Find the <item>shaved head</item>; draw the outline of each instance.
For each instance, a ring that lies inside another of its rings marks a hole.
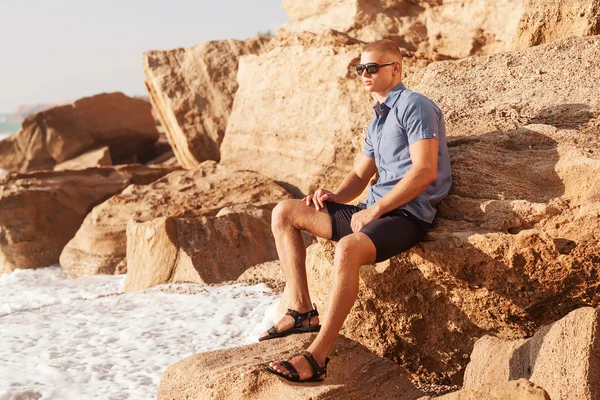
[[[366,45],[363,49],[362,53],[370,52],[379,54],[383,55],[383,54],[387,55],[391,57],[391,61],[402,62],[402,56],[399,48],[397,44],[390,40],[386,39],[382,39],[370,43]]]

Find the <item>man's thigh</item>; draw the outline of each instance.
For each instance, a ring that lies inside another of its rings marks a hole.
[[[427,231],[414,217],[405,215],[401,212],[393,212],[395,213],[385,215],[379,219],[368,224],[360,231],[369,237],[374,244],[377,252],[376,258],[376,262],[381,262],[401,253],[411,248],[423,240]]]
[[[333,202],[326,202],[327,209],[331,222],[331,236],[326,238],[334,241],[338,241],[343,237],[352,234],[351,221],[353,214],[364,209],[357,206],[337,203]]]
[[[273,211],[273,221],[278,220],[286,223],[290,223],[294,228],[306,231],[318,237],[329,239],[331,236],[331,221],[326,207],[317,211],[313,204],[307,206],[305,201],[294,199],[281,201]]]

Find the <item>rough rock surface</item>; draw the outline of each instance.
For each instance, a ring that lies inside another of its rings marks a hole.
[[[101,273],[126,273],[126,231],[128,220],[133,219],[142,223],[156,218],[174,216],[191,217],[216,215],[218,211],[225,207],[241,204],[260,206],[273,206],[280,200],[291,197],[284,189],[270,180],[254,172],[232,170],[216,164],[214,161],[206,161],[193,170],[174,172],[155,182],[151,185],[143,186],[131,185],[120,194],[95,207],[85,219],[80,230],[64,249],[60,258],[60,263],[73,277]]]
[[[359,135],[366,127],[371,116],[370,97],[364,90],[354,71],[354,65],[359,61],[362,45],[342,34],[328,33],[320,37],[308,34],[289,39],[259,56],[246,56],[241,58],[238,74],[239,85],[221,149],[223,164],[257,171],[277,181],[285,182],[294,194],[305,193],[319,186],[335,188],[352,166],[357,149],[351,145],[352,138]],[[325,70],[328,78],[323,79]]]
[[[434,63],[421,73],[420,88],[442,107],[448,118],[449,149],[453,168],[453,185],[449,197],[442,202],[434,228],[424,242],[409,252],[377,265],[362,267],[360,295],[345,324],[344,334],[379,354],[395,360],[424,381],[460,385],[474,342],[482,335],[491,334],[504,338],[522,338],[531,335],[541,326],[558,320],[578,307],[600,304],[600,181],[600,110],[596,93],[600,93],[600,79],[589,78],[600,74],[600,65],[586,62],[600,58],[600,37],[570,39],[518,52],[457,61]],[[308,273],[314,299],[323,310],[330,289],[333,244],[328,242],[308,248]],[[530,64],[543,69],[543,85],[531,80]],[[491,90],[502,81],[506,90]],[[515,78],[500,78],[509,71]],[[578,58],[580,62],[571,62],[569,57]]]
[[[600,326],[600,308],[585,307],[571,312],[567,316],[556,322],[539,330],[531,339],[507,341],[486,335],[476,342],[469,364],[466,369],[464,383],[465,388],[472,388],[477,386],[522,378],[526,378],[545,389],[552,399],[564,399],[568,398],[596,400],[600,399]]]
[[[120,192],[130,184],[145,185],[170,172],[172,168],[153,168],[136,165],[131,166],[92,168],[81,171],[44,171],[22,174],[11,174],[0,180],[0,273],[8,273],[17,268],[32,268],[57,264],[60,253],[67,242],[73,237],[90,209],[115,194]]]
[[[377,1],[373,0],[310,0],[299,2],[292,0],[284,0],[283,7],[290,17],[290,21],[284,25],[278,33],[309,31],[317,33],[327,29],[334,29],[366,42],[382,38],[392,39],[403,48],[436,59],[442,57],[460,58],[476,54],[488,54],[509,50],[521,15],[523,11],[522,0],[504,0],[491,2],[484,0],[451,1],[447,0],[420,0],[416,1],[402,0]]]
[[[571,38],[515,52],[505,53],[484,57],[471,57],[461,60],[434,63],[410,76],[405,82],[408,88],[424,94],[434,100],[444,112],[449,136],[467,136],[513,129],[530,124],[545,124],[560,128],[584,127],[594,115],[600,104],[597,94],[600,87],[600,65],[597,61],[600,56],[600,35],[581,38]]]
[[[332,350],[327,376],[322,384],[293,384],[266,371],[264,365],[273,360],[285,360],[300,354],[302,350],[306,349],[316,335],[310,334],[292,336],[242,347],[197,354],[170,366],[164,373],[158,391],[157,399],[285,399],[347,399],[358,398],[412,400],[421,397],[422,393],[410,382],[406,374],[394,363],[376,356],[357,343],[342,337],[337,339]]]
[[[22,172],[45,169],[52,169],[56,164],[76,157],[89,150],[103,146],[109,146],[113,159],[134,154],[145,146],[149,146],[158,139],[159,134],[155,127],[151,112],[151,105],[146,101],[128,97],[120,93],[108,93],[80,99],[72,104],[54,107],[29,116],[23,121],[21,130],[14,135],[0,142],[0,168],[13,172]]]
[[[237,279],[249,267],[276,259],[277,255],[274,239],[271,232],[270,219],[270,210],[253,207],[237,206],[222,209],[216,216],[203,216],[194,218],[163,217],[144,222],[130,220],[127,229],[127,277],[125,283],[125,291],[135,291],[166,283],[188,282],[212,284]]]
[[[57,164],[54,168],[55,171],[66,170],[78,170],[95,167],[108,166],[112,166],[112,161],[109,147],[105,146],[98,149],[89,151],[73,159]]]
[[[242,283],[248,285],[255,285],[261,283],[263,283],[270,287],[275,293],[279,293],[283,292],[285,284],[285,278],[279,260],[269,261],[249,268],[236,279],[235,283]]]
[[[544,389],[525,379],[512,380],[514,381],[486,385],[465,389],[452,393],[437,397],[434,399],[445,400],[537,400],[550,400],[551,398]],[[433,397],[424,397],[418,400],[433,400]]]
[[[220,160],[219,148],[221,144],[237,87],[236,75],[239,57],[246,54],[259,54],[269,40],[261,38],[252,38],[244,41],[234,40],[212,41],[185,49],[181,48],[167,51],[151,51],[144,53],[144,68],[146,75],[146,85],[160,122],[165,128],[168,139],[180,164],[185,168],[193,168],[204,160]]]
[[[518,49],[550,42],[573,36],[587,36],[600,34],[600,0],[525,0],[524,5],[524,11],[519,22],[513,45],[513,48]]]

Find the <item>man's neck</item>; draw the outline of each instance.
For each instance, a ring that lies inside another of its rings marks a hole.
[[[384,102],[387,97],[394,87],[400,83],[402,82],[400,81],[394,83],[384,91],[374,93],[377,100],[380,104]]]

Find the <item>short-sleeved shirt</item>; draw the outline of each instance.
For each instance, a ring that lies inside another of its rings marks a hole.
[[[422,220],[431,223],[435,216],[437,203],[447,195],[451,185],[451,172],[445,132],[445,125],[442,112],[435,103],[423,95],[406,89],[403,83],[398,83],[382,103],[377,102],[374,106],[375,114],[369,125],[365,140],[364,155],[375,159],[379,177],[378,181],[369,188],[366,206],[371,207],[394,187],[402,179],[412,166],[408,145],[420,140],[433,138],[438,140],[438,162],[436,179],[417,197],[400,207]]]

